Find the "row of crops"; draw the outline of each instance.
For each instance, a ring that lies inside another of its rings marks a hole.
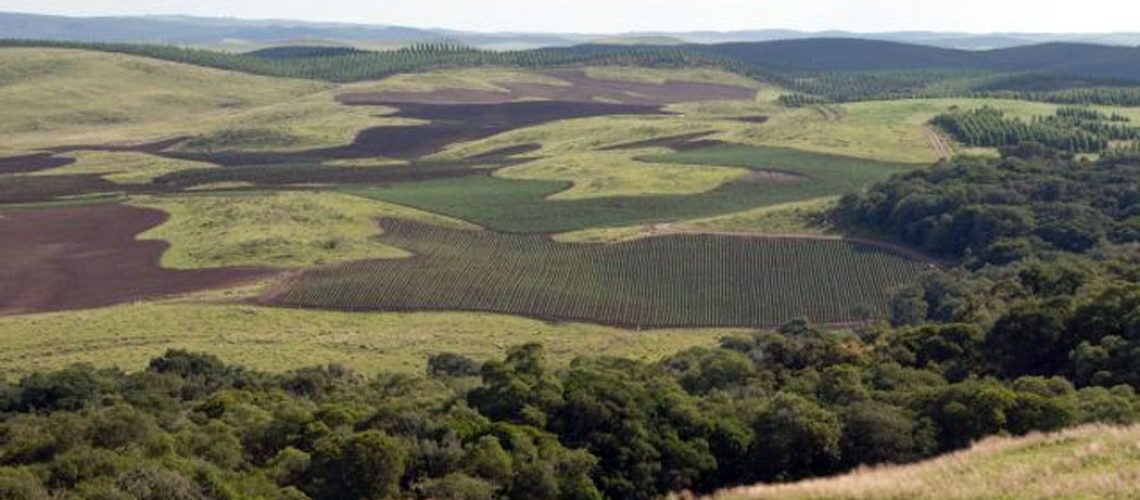
[[[538,235],[510,235],[488,231],[464,231],[397,220],[384,220],[382,242],[411,250],[416,258],[361,262],[307,272],[281,300],[281,305],[348,310],[475,310],[640,327],[696,326],[770,326],[801,316],[816,322],[850,321],[885,313],[889,289],[912,279],[927,265],[881,249],[835,240],[743,238],[706,235],[675,235],[610,245],[561,244]]]

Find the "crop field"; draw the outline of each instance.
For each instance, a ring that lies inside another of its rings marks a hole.
[[[746,238],[700,235],[670,236],[610,245],[557,244],[542,236],[504,235],[489,231],[457,230],[398,220],[384,220],[382,242],[411,251],[417,257],[392,261],[370,261],[308,271],[291,288],[268,299],[287,306],[355,310],[467,310],[501,312],[544,318],[580,320],[635,327],[692,326],[771,326],[802,316],[819,323],[851,321],[884,313],[888,289],[908,280],[928,265],[888,251],[839,240]]]
[[[138,241],[135,234],[163,222],[165,215],[161,211],[107,204],[99,205],[5,211],[0,220],[0,275],[3,285],[0,289],[0,315],[96,307],[205,289],[231,287],[269,276],[274,271],[263,268],[241,267],[178,271],[160,268],[159,259],[167,245],[160,241]]]
[[[499,177],[473,177],[398,184],[382,187],[351,187],[346,192],[447,215],[500,231],[554,233],[597,227],[612,227],[710,217],[762,207],[837,195],[911,169],[916,166],[812,153],[780,148],[723,145],[644,157],[645,162],[661,164],[721,166],[745,168],[761,174],[755,177],[746,176],[722,184],[715,189],[690,195],[618,196],[571,199],[552,199],[557,194],[574,188],[571,182],[503,179]],[[796,177],[775,182],[764,176],[765,172],[776,172]]]
[[[621,227],[593,228],[557,234],[553,238],[557,241],[569,243],[613,243],[672,233],[722,234],[739,235],[776,235],[808,237],[832,233],[833,229],[825,219],[826,212],[836,204],[839,199],[833,196],[762,207],[724,215],[659,224],[647,224]]]

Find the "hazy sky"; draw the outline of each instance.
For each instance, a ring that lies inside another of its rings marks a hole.
[[[482,31],[547,31],[605,33],[628,31],[668,30],[673,31],[783,28],[807,30],[839,29],[857,31],[923,30],[989,32],[1085,32],[1140,31],[1140,1],[1134,0],[873,0],[555,0],[77,0],[0,0],[0,11],[11,11],[89,16],[104,15],[178,14],[262,19],[266,18],[437,27]]]

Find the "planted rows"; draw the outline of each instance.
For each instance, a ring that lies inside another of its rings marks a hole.
[[[478,310],[640,327],[693,326],[768,326],[801,316],[817,322],[851,321],[885,313],[889,288],[912,280],[926,265],[883,250],[837,240],[741,238],[704,235],[674,235],[612,245],[560,244],[538,235],[509,235],[488,231],[466,231],[386,219],[381,241],[416,253],[409,259],[361,262],[307,272],[279,302],[288,306],[356,310]]]

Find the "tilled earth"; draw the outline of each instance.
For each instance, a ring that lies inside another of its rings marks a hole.
[[[183,271],[162,269],[158,262],[168,244],[160,241],[141,241],[134,239],[137,234],[164,221],[167,216],[163,212],[112,204],[76,207],[0,212],[0,286],[0,315],[97,307],[202,290],[240,285],[278,272],[270,269],[234,268]]]

